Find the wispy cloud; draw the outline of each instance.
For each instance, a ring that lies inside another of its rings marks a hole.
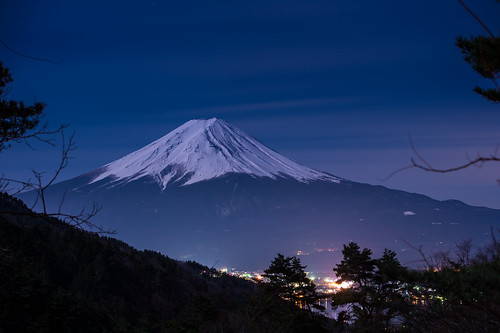
[[[257,112],[277,111],[284,110],[292,112],[299,110],[314,113],[314,109],[351,104],[360,98],[346,97],[334,97],[332,98],[323,98],[297,99],[273,101],[249,103],[218,105],[208,107],[192,108],[184,110],[175,111],[172,113],[181,113],[185,116],[189,115],[194,116],[206,115],[206,117],[214,116],[235,115],[233,114],[244,115],[250,112],[253,116]]]

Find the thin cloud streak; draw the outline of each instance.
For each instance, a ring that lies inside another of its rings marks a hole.
[[[319,113],[318,108],[322,108],[352,104],[363,99],[359,97],[335,97],[333,98],[323,98],[301,99],[297,99],[277,101],[264,102],[223,105],[185,109],[171,110],[168,113],[158,114],[156,119],[169,119],[173,116],[176,118],[181,117],[186,120],[191,117],[202,118],[221,117],[235,115],[239,117],[246,115],[253,116],[255,112],[268,111],[275,111],[286,110],[291,112],[296,109],[305,109],[311,113]],[[275,116],[275,114],[270,114],[269,117]],[[311,108],[309,111],[305,108]],[[324,113],[325,111],[319,112]]]

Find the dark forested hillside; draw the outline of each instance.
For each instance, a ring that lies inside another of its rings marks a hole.
[[[182,263],[151,251],[138,251],[120,241],[75,229],[57,220],[48,220],[27,215],[1,215],[0,220],[0,320],[1,332],[30,331],[34,332],[79,331],[161,331],[170,327],[209,316],[212,321],[218,321],[217,310],[233,309],[243,302],[246,294],[253,292],[254,284],[227,276],[215,278],[202,274],[207,268],[195,263]],[[19,201],[3,196],[0,210],[18,212],[27,211]]]
[[[57,220],[32,216],[23,203],[1,193],[0,211],[10,213],[0,215],[0,332],[154,332],[287,331],[285,327],[294,322],[280,323],[283,319],[278,310],[261,313],[260,297],[256,285],[251,282],[218,273],[194,262],[179,262],[153,251],[139,251],[118,240],[79,230]]]

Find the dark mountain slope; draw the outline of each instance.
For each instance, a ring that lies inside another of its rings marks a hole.
[[[320,181],[300,182],[293,179],[275,179],[238,174],[228,174],[221,177],[185,186],[172,184],[163,190],[149,177],[110,187],[106,180],[87,185],[80,177],[53,186],[47,193],[49,205],[57,209],[61,195],[67,188],[65,208],[76,213],[84,206],[91,206],[92,202],[100,203],[104,208],[95,218],[95,222],[118,230],[117,237],[139,248],[148,248],[168,254],[175,258],[193,259],[210,266],[216,263],[244,269],[263,269],[277,252],[306,254],[302,260],[314,271],[329,271],[340,258],[342,245],[352,240],[381,253],[384,248],[396,250],[403,263],[408,264],[420,258],[419,254],[404,243],[402,238],[415,245],[422,245],[426,253],[453,248],[454,243],[471,237],[476,245],[489,241],[488,227],[497,225],[500,218],[500,211],[481,207],[472,207],[457,201],[438,201],[422,195],[393,190],[384,187],[345,181],[338,183]]]
[[[0,332],[180,332],[184,331],[211,332],[216,327],[232,332],[231,326],[242,324],[241,314],[247,295],[256,295],[256,285],[247,281],[224,275],[211,276],[209,269],[194,262],[180,262],[151,251],[139,251],[118,240],[79,230],[54,219],[34,218],[21,202],[1,193],[0,202],[0,211],[19,213],[24,212],[28,215],[0,214]]]

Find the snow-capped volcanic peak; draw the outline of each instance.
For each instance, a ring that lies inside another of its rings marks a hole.
[[[120,181],[129,182],[147,176],[153,177],[161,187],[165,188],[168,184],[178,181],[186,185],[218,177],[228,173],[239,173],[248,174],[255,177],[290,177],[302,182],[313,180],[321,180],[333,182],[339,182],[339,178],[308,168],[285,157],[270,149],[238,129],[219,119],[213,118],[208,120],[204,119],[191,120],[161,138],[142,148],[100,168],[97,177],[92,180],[93,183],[108,177],[112,178],[113,182]]]

